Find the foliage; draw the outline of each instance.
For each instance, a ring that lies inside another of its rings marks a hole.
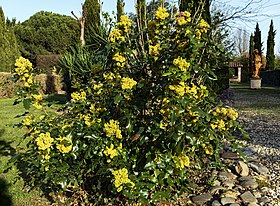
[[[274,30],[273,21],[271,20],[270,28],[268,33],[267,44],[266,62],[266,70],[274,70],[275,68],[275,53],[274,55],[275,39],[276,31]]]
[[[261,32],[259,28],[259,24],[257,22],[254,34],[254,49],[258,49],[260,55],[262,55],[263,50],[262,48],[263,44],[261,38]]]
[[[143,52],[139,33],[132,29],[132,21],[126,16],[122,16],[108,37],[109,41],[105,48],[91,57],[85,57],[93,62],[85,68],[86,78],[76,84],[76,91],[71,94],[72,99],[65,106],[64,110],[57,115],[45,115],[41,120],[28,115],[22,123],[28,130],[26,137],[32,137],[27,154],[21,161],[28,162],[27,173],[31,179],[28,183],[39,185],[66,196],[71,196],[73,205],[77,203],[89,205],[89,201],[97,205],[119,204],[127,202],[131,204],[135,203],[150,204],[161,201],[165,202],[192,189],[196,172],[220,166],[220,150],[224,142],[230,139],[234,139],[233,132],[240,129],[237,120],[238,114],[234,109],[217,104],[204,83],[214,76],[215,63],[208,61],[221,54],[215,49],[221,47],[217,42],[209,40],[208,34],[210,25],[202,19],[193,19],[187,10],[181,15],[175,15],[175,19],[168,18],[169,14],[165,8],[160,7],[148,25],[148,33],[149,41],[145,42],[144,48],[148,48],[147,52]],[[44,105],[39,94],[34,89],[36,85],[30,84],[23,88],[22,97],[27,107],[32,105],[44,111]],[[28,61],[21,59],[16,62],[17,79],[27,74],[30,78],[32,69]],[[84,50],[76,57],[82,59]]]
[[[69,16],[57,14],[50,12],[42,11],[35,14],[25,21],[16,25],[15,28],[15,32],[19,45],[20,50],[23,57],[30,59],[33,64],[35,64],[36,55],[49,54],[62,54],[67,51],[70,47],[75,45],[78,41],[79,35],[79,26],[76,20]]]
[[[10,72],[13,66],[13,64],[16,58],[18,58],[20,54],[14,32],[14,29],[12,25],[9,20],[5,21],[4,11],[3,13],[2,7],[0,7],[0,71],[6,71]]]
[[[250,37],[249,52],[249,73],[252,73],[254,69],[253,60],[254,62],[254,37],[252,33]]]

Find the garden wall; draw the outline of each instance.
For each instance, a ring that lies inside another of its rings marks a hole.
[[[274,86],[280,86],[280,70],[274,70],[272,71],[261,71],[260,76],[262,79],[262,83],[263,85]]]
[[[41,87],[41,92],[44,94],[60,93],[64,93],[63,88],[62,78],[60,75],[52,74],[42,74],[35,76],[35,79]],[[7,72],[0,72],[0,98],[7,97],[12,97],[16,95],[16,93],[21,86],[23,86],[23,84],[19,82],[15,83],[12,80],[12,74]]]

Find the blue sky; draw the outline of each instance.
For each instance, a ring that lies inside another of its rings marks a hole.
[[[79,16],[81,12],[81,5],[85,0],[0,0],[0,5],[3,9],[6,17],[10,18],[10,19],[15,17],[18,21],[24,21],[37,12],[44,10],[67,15],[71,15],[70,11],[74,11],[77,16]],[[245,28],[249,33],[254,32],[255,26],[257,21],[259,22],[260,28],[262,32],[262,39],[265,46],[269,27],[270,21],[272,18],[274,22],[274,27],[277,31],[276,38],[276,43],[275,52],[280,54],[280,18],[279,16],[271,18],[270,16],[267,17],[261,16],[256,18],[251,22],[247,22],[246,24],[238,23],[237,27],[241,28]],[[269,15],[273,15],[280,14],[280,0],[262,0],[265,8],[261,8],[261,13]],[[117,0],[103,0],[103,5],[102,10],[107,11],[111,13],[116,8]],[[232,5],[237,6],[244,6],[249,0],[217,0],[215,1],[225,2]],[[125,12],[134,12],[134,0],[125,0]],[[253,12],[258,8],[252,8]],[[252,5],[255,6],[257,7],[259,5]],[[172,0],[168,1],[172,3]]]

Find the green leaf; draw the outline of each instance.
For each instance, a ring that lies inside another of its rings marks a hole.
[[[114,103],[116,104],[120,104],[119,103],[123,98],[121,94],[118,94],[114,99]]]
[[[31,106],[32,100],[30,99],[24,99],[23,101],[23,105],[26,110],[29,110]]]

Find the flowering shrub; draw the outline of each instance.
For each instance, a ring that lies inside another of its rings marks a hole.
[[[175,15],[175,19],[170,19],[166,9],[160,7],[155,14],[154,20],[149,22],[148,37],[144,51],[137,40],[139,36],[132,28],[132,21],[124,15],[108,37],[109,42],[105,58],[96,57],[93,61],[97,70],[102,65],[102,72],[94,72],[86,84],[82,84],[77,87],[78,91],[71,93],[72,100],[65,105],[64,110],[57,115],[46,114],[42,119],[28,116],[22,123],[28,128],[26,136],[31,137],[28,154],[23,160],[28,162],[28,173],[34,182],[50,189],[54,192],[74,197],[78,194],[84,194],[83,198],[87,197],[91,201],[97,204],[115,204],[119,201],[137,202],[147,204],[158,201],[169,200],[188,191],[194,179],[192,174],[197,170],[210,168],[219,165],[219,152],[224,141],[232,137],[233,132],[240,129],[236,120],[238,116],[235,110],[217,104],[208,89],[205,81],[213,76],[213,66],[208,57],[218,55],[208,37],[210,26],[202,19],[192,19],[189,12],[182,12]],[[29,99],[31,104],[38,108],[41,103],[42,99],[33,88],[33,81],[27,84],[23,91],[23,100]],[[16,64],[21,72],[16,73],[18,78],[23,78],[27,72],[31,78],[31,66],[21,58]]]

